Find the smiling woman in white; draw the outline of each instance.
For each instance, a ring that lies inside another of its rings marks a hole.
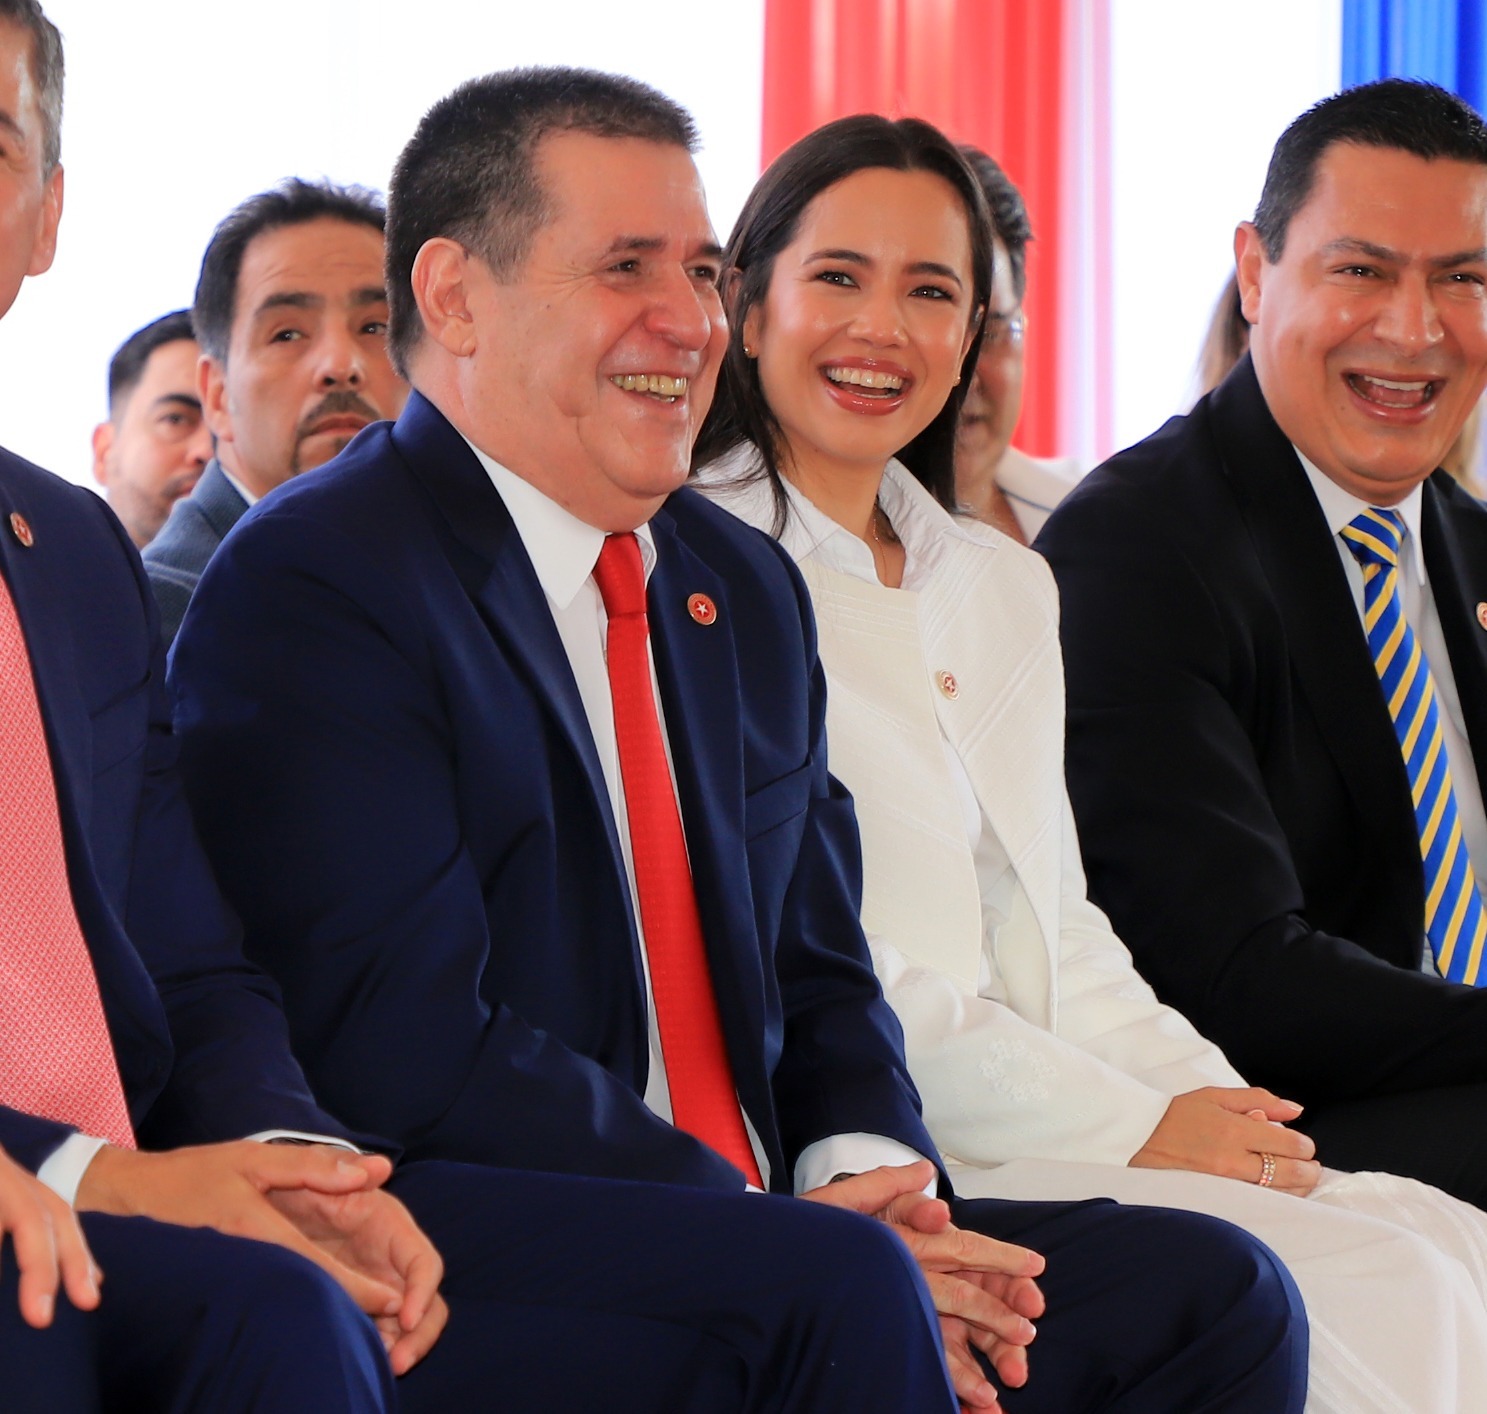
[[[1245,1084],[1217,1049],[1152,994],[1101,912],[1089,902],[1063,780],[1063,683],[1053,579],[1041,560],[987,527],[951,515],[953,425],[976,349],[967,270],[972,213],[942,175],[886,167],[833,171],[824,152],[815,189],[756,188],[727,247],[733,340],[698,453],[701,489],[787,547],[812,592],[827,683],[831,768],[855,795],[865,857],[862,915],[879,975],[904,1028],[910,1068],[960,1194],[1055,1200],[1099,1196],[1210,1213],[1246,1227],[1284,1258],[1305,1298],[1311,1325],[1310,1411],[1487,1410],[1487,1228],[1480,1212],[1407,1178],[1319,1170],[1308,1139],[1283,1127],[1297,1107]]]

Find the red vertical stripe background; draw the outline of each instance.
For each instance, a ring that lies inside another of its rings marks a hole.
[[[1057,0],[766,0],[762,158],[765,165],[793,141],[832,118],[865,111],[925,118],[959,141],[977,144],[997,159],[1024,194],[1036,238],[1029,252],[1026,399],[1016,442],[1033,456],[1058,453],[1058,333],[1061,323],[1056,253],[1064,236],[1060,168],[1063,150],[1064,5]]]

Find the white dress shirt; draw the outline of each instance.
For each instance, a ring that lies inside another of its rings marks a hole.
[[[1399,584],[1403,614],[1415,634],[1435,684],[1444,745],[1451,771],[1463,837],[1481,894],[1487,884],[1487,814],[1451,664],[1420,545],[1422,488],[1417,485],[1403,501],[1390,508],[1399,514],[1406,528],[1400,551]],[[1363,620],[1364,588],[1362,568],[1341,536],[1341,530],[1371,504],[1353,496],[1300,454],[1296,452],[1325,516],[1357,607],[1361,628]],[[1422,969],[1433,973],[1437,970],[1427,943],[1422,942]]]
[[[649,1065],[644,1104],[663,1119],[672,1120],[669,1091],[655,1012],[620,771],[606,654],[607,612],[592,573],[607,533],[578,519],[531,484],[469,443],[509,512],[546,597],[573,673],[598,755],[623,856],[644,971],[648,1023]],[[794,1187],[797,1194],[822,1186],[838,1174],[862,1172],[879,1165],[912,1163],[923,1157],[890,1137],[848,1133],[820,1140],[805,1148],[796,1164]],[[648,525],[636,529],[647,584],[654,568],[657,550]],[[652,688],[674,791],[675,771],[648,639]],[[768,1161],[749,1116],[744,1112],[745,1125],[764,1183],[769,1183]]]

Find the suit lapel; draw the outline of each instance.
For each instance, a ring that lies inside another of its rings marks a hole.
[[[1353,798],[1363,830],[1385,838],[1386,851],[1417,850],[1408,778],[1348,584],[1324,515],[1295,452],[1269,412],[1248,357],[1211,397],[1209,409],[1215,430],[1215,450],[1281,614],[1291,667],[1320,733]]]
[[[465,440],[430,403],[414,391],[393,430],[393,442],[403,460],[434,501],[451,540],[451,561],[494,638],[514,659],[530,691],[553,719],[583,774],[604,824],[615,870],[624,878],[624,865],[604,779],[580,694],[542,587],[504,502]]]
[[[1431,589],[1451,663],[1451,669],[1483,793],[1487,799],[1487,623],[1482,619],[1487,607],[1487,510],[1469,497],[1442,471],[1437,471],[1422,489],[1422,546]]]
[[[759,1064],[765,1022],[762,964],[753,935],[739,937],[737,920],[754,921],[754,907],[741,861],[745,859],[741,694],[727,586],[678,536],[672,516],[663,508],[650,522],[658,559],[648,585],[648,616],[661,699],[710,967],[735,1080],[747,1111],[759,1127],[772,1113],[772,1103]],[[696,594],[706,595],[718,611],[713,622],[698,622],[687,607]]]
[[[0,506],[0,565],[8,581],[26,642],[53,769],[64,826],[75,845],[86,827],[86,799],[78,784],[91,778],[91,723],[86,706],[70,686],[79,680],[74,668],[75,643],[67,617],[55,613],[44,586],[48,573],[65,573],[66,566],[56,567],[54,557],[64,553],[62,528],[49,523],[39,510],[27,504],[23,492],[6,484]],[[21,515],[30,527],[35,543],[24,548],[11,530],[9,519],[13,512]]]

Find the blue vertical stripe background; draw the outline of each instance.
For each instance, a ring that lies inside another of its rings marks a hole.
[[[1487,97],[1487,0],[1343,0],[1342,80],[1345,86],[1393,76],[1430,79],[1455,92],[1482,112]]]

